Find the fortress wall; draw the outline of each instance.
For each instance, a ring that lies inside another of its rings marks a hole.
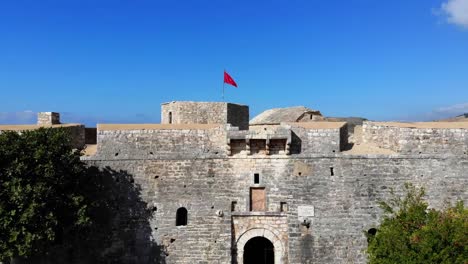
[[[467,154],[468,148],[468,128],[451,128],[437,127],[433,128],[411,127],[405,127],[390,125],[385,125],[385,123],[363,122],[363,142],[375,144],[379,147],[393,150],[399,153],[410,154],[449,154],[462,155]]]
[[[322,153],[320,154],[336,153],[340,151],[341,147],[341,128],[316,128],[314,129],[297,126],[291,126],[292,133],[291,154],[299,154],[304,155]]]
[[[144,129],[126,130],[128,129],[120,130],[116,129],[110,130],[106,130],[98,129],[97,142],[97,156],[102,159],[145,159],[153,157],[178,157],[182,155],[186,157],[201,158],[208,156],[216,156],[221,157],[226,156],[226,131],[223,126],[216,126],[206,129],[192,128],[188,126],[186,128]]]
[[[107,160],[108,161],[88,160],[87,164],[127,171],[135,180],[135,184],[141,186],[141,197],[150,205],[154,204],[157,208],[150,222],[152,231],[137,230],[128,233],[143,241],[137,248],[121,243],[115,243],[116,247],[109,252],[111,258],[124,258],[126,263],[143,263],[157,252],[145,249],[147,236],[152,236],[154,240],[167,254],[159,255],[159,263],[231,263],[231,237],[236,231],[231,224],[231,215],[249,211],[249,187],[264,186],[266,191],[266,205],[269,212],[279,212],[281,202],[286,202],[288,211],[283,213],[287,215],[289,237],[287,242],[289,263],[365,263],[366,238],[362,232],[378,224],[381,212],[376,202],[381,199],[388,199],[391,187],[401,194],[403,183],[409,182],[426,187],[429,204],[433,207],[442,207],[445,200],[462,199],[468,203],[468,162],[464,159],[433,158],[345,157],[323,157],[312,158],[247,158],[201,159]],[[298,216],[298,208],[302,205],[315,206],[310,228],[301,225]],[[176,210],[181,207],[188,208],[188,226],[175,227]],[[260,185],[254,185],[254,173],[260,173]],[[121,228],[126,228],[129,219],[121,218]],[[231,213],[232,201],[236,201],[235,212]],[[118,237],[117,240],[130,241],[130,237]],[[130,256],[137,256],[129,261]]]
[[[132,125],[99,125],[97,135],[97,156],[101,159],[145,159],[155,157],[175,158],[184,157],[203,158],[228,157],[227,148],[228,129],[221,125]],[[314,129],[297,126],[291,126],[292,135],[291,154],[297,154],[303,156],[332,153],[338,153],[341,148],[340,144],[345,126],[338,128],[318,128]],[[257,156],[266,156],[265,149],[265,142],[260,139],[267,138],[267,134],[263,135],[260,129],[250,141],[251,152]],[[274,139],[275,133],[270,131],[273,137],[270,143],[271,151],[270,155],[285,154],[285,140]],[[231,140],[234,155],[240,154],[247,155],[245,142],[239,146],[236,140]],[[243,130],[238,132],[246,134]]]

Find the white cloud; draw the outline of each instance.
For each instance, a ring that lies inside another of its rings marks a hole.
[[[428,112],[411,112],[406,115],[399,116],[391,119],[385,121],[392,121],[413,122],[432,121],[453,118],[459,116],[463,114],[468,113],[468,102],[464,102],[466,103],[462,103],[436,108]]]
[[[468,0],[446,0],[446,2],[442,3],[441,10],[447,17],[447,21],[450,23],[458,25],[463,27],[468,28]]]
[[[101,116],[90,114],[81,114],[70,112],[60,112],[60,118],[61,122],[66,123],[77,123],[84,124],[88,127],[95,127],[99,123],[160,123],[160,118],[159,114],[152,113],[148,114],[141,113],[121,115],[105,116]],[[35,124],[37,121],[37,113],[29,110],[13,112],[0,112],[0,125],[5,124],[13,125],[22,124]]]
[[[468,113],[468,102],[466,103],[456,104],[451,106],[443,107],[441,107],[435,110],[434,112],[442,114],[453,115],[460,115],[466,113]]]

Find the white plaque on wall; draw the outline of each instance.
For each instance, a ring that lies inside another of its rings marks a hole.
[[[298,215],[299,221],[303,222],[302,221],[306,218],[309,218],[314,216],[314,206],[306,205],[300,205],[302,206],[298,206]]]

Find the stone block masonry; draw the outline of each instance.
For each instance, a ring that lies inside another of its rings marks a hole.
[[[238,127],[242,130],[248,129],[249,123],[249,110],[248,106],[222,102],[182,102],[178,101],[174,102],[165,103],[161,105],[161,123],[164,124],[230,124],[233,126]]]
[[[435,122],[431,123],[394,123],[372,122],[363,122],[363,142],[368,143],[372,143],[380,147],[392,150],[398,153],[407,154],[441,154],[464,155],[468,154],[468,122],[464,123],[439,123]]]
[[[272,232],[275,236],[270,235],[273,243],[279,241],[276,249],[281,249],[282,263],[367,263],[364,251],[367,242],[363,232],[377,225],[382,212],[378,207],[378,200],[389,198],[391,187],[400,193],[405,182],[427,187],[428,199],[430,206],[440,208],[445,200],[452,201],[460,199],[468,203],[468,162],[457,159],[409,157],[404,158],[328,156],[301,158],[288,157],[274,158],[249,158],[167,159],[160,157],[143,160],[131,160],[125,159],[103,160],[98,156],[87,161],[89,165],[107,166],[128,172],[142,189],[142,198],[150,205],[158,207],[150,221],[153,240],[164,248],[164,257],[158,256],[158,263],[236,263],[245,241],[238,239],[244,236],[253,238],[257,232]],[[267,212],[249,212],[249,189],[258,185],[254,183],[254,173],[259,174],[261,186],[265,187]],[[302,225],[298,216],[298,206],[314,206],[315,212],[309,227]],[[182,207],[188,209],[188,222],[186,226],[176,226],[176,211]],[[135,248],[114,249],[127,256],[138,255]],[[287,204],[288,211],[281,213],[281,207]],[[329,168],[335,169],[332,176]],[[118,236],[116,240],[126,239]],[[295,173],[299,169],[304,173]]]
[[[144,125],[140,126],[130,125],[126,128],[125,125],[98,125],[97,139],[98,145],[97,152],[100,157],[111,160],[116,159],[146,159],[154,157],[179,157],[204,158],[209,156],[220,157],[226,156],[226,130],[223,125]]]

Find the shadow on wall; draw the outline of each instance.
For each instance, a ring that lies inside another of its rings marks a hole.
[[[90,211],[96,221],[85,230],[73,231],[63,235],[56,247],[52,249],[46,258],[32,258],[38,260],[36,263],[71,263],[75,264],[90,263],[166,263],[165,259],[164,248],[156,244],[152,237],[152,229],[150,223],[154,213],[152,208],[141,199],[141,188],[134,183],[133,176],[124,171],[116,171],[109,168],[100,169],[96,167],[90,167],[85,178],[81,183],[81,187],[86,195],[93,203],[93,207]]]
[[[302,141],[298,135],[292,131],[291,132],[291,140],[290,153],[293,154],[300,154],[302,150]]]
[[[304,263],[311,263],[313,260],[314,254],[313,249],[314,245],[313,242],[313,238],[310,234],[306,234],[306,235],[302,237],[300,242],[301,244],[301,262]]]

